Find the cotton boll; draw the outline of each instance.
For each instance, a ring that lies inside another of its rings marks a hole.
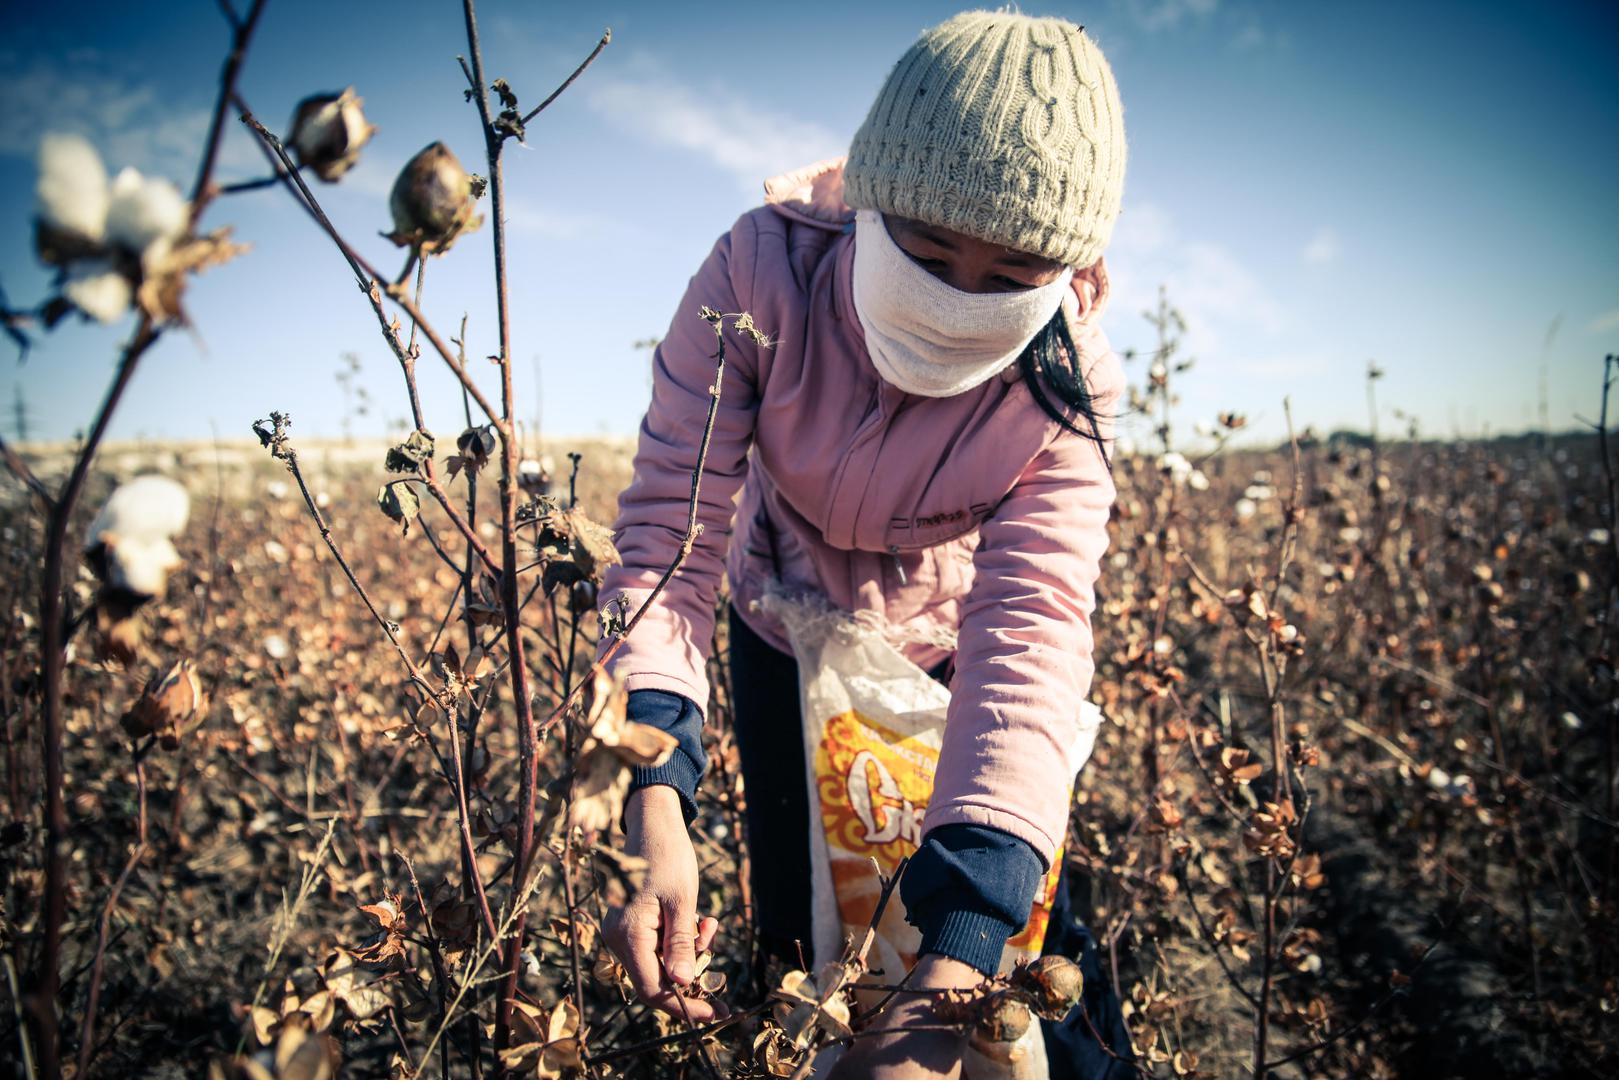
[[[1190,474],[1194,471],[1189,461],[1181,453],[1172,451],[1160,456],[1157,463],[1158,469],[1162,472],[1168,474],[1174,484],[1180,485],[1186,482]]]
[[[1188,486],[1193,490],[1198,491],[1204,491],[1209,488],[1210,483],[1206,475],[1202,470],[1196,469],[1192,469],[1187,477]]]
[[[458,236],[479,226],[471,180],[454,153],[441,142],[435,142],[417,153],[399,174],[390,192],[389,204],[395,230],[390,236],[398,246],[416,246],[428,251],[441,253],[448,250]]]
[[[357,162],[361,148],[370,140],[376,129],[364,119],[361,100],[350,86],[340,94],[319,94],[305,99],[297,106],[291,135],[288,140],[301,165],[312,168],[323,181],[335,182]]]
[[[129,280],[106,258],[74,263],[67,272],[62,287],[62,295],[80,311],[102,323],[113,323],[128,311],[133,298],[133,289]]]
[[[124,537],[172,537],[182,532],[189,517],[189,496],[185,488],[173,480],[159,475],[148,474],[134,478],[115,489],[92,524],[86,542],[86,548],[99,541],[102,532],[112,532]]]
[[[108,240],[137,255],[142,255],[157,241],[171,241],[183,233],[188,223],[188,205],[176,187],[167,180],[144,177],[134,168],[124,168],[112,182],[106,230]]]
[[[106,229],[109,206],[109,194],[106,170],[94,147],[81,136],[67,134],[47,134],[42,141],[39,154],[39,174],[36,190],[41,221],[52,228],[76,234],[92,241],[100,241]]]
[[[107,584],[140,596],[155,597],[165,592],[169,572],[179,567],[183,561],[168,538],[124,538],[109,533],[105,540],[108,557]]]
[[[1253,518],[1257,511],[1257,505],[1254,500],[1245,497],[1238,500],[1235,505],[1236,515],[1239,521],[1247,521]]]
[[[183,562],[171,539],[183,530],[189,515],[189,497],[183,486],[165,477],[150,475],[138,477],[117,488],[92,523],[84,547],[104,568],[103,578],[108,586],[144,597],[158,596],[164,591],[168,573]]]

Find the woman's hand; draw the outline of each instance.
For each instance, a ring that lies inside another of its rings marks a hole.
[[[933,1014],[933,995],[899,992],[871,1027],[856,1039],[831,1072],[829,1080],[852,1080],[859,1077],[874,1080],[950,1080],[960,1077],[962,1056],[967,1037],[954,1031],[918,1030],[938,1026]],[[968,964],[932,953],[919,959],[907,984],[918,989],[968,989],[979,985],[984,977]]]
[[[717,921],[709,916],[699,921],[695,910],[698,888],[698,873],[695,855],[675,789],[660,785],[633,792],[626,804],[627,853],[647,860],[647,869],[642,884],[624,907],[610,910],[604,926],[604,939],[622,965],[642,1001],[675,1017],[702,1024],[729,1015],[721,1002],[685,997],[679,989],[694,980],[696,955],[708,949],[717,931]]]

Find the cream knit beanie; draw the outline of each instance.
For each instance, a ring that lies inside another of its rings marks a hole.
[[[1058,18],[1038,18],[1010,12],[964,12],[924,32],[893,68],[851,146],[844,174],[846,202],[852,207],[896,214],[1083,268],[1095,262],[1110,239],[1122,196],[1125,155],[1122,110],[1113,76],[1104,56],[1079,26]]]

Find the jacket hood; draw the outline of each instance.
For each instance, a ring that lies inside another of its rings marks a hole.
[[[837,157],[823,160],[766,180],[764,184],[764,204],[774,212],[790,221],[834,232],[852,231],[855,213],[844,200],[844,167],[847,157]],[[1111,292],[1104,258],[1099,257],[1091,266],[1075,269],[1072,279],[1075,306],[1065,305],[1074,321],[1083,324],[1097,320],[1106,307]]]

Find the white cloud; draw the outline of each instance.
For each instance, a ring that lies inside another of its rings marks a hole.
[[[1252,377],[1296,380],[1307,377],[1314,378],[1326,375],[1331,371],[1331,361],[1324,355],[1306,352],[1284,352],[1276,355],[1239,361],[1234,366],[1238,372]]]
[[[756,194],[764,180],[782,172],[847,151],[847,141],[827,129],[763,107],[742,93],[716,84],[696,89],[643,61],[637,64],[639,72],[600,79],[585,93],[588,107],[616,126],[649,142],[694,151],[733,176],[746,192]]]
[[[1287,313],[1263,281],[1235,253],[1218,244],[1182,238],[1170,214],[1152,203],[1136,203],[1122,215],[1108,254],[1113,319],[1128,318],[1157,307],[1160,285],[1165,289],[1169,303],[1183,314],[1186,325],[1183,350],[1213,359],[1231,351],[1224,344],[1239,341],[1246,353],[1256,340],[1276,338],[1287,326]],[[1139,332],[1132,334],[1144,345],[1146,340]]]
[[[1174,228],[1169,216],[1162,208],[1153,204],[1128,204],[1122,209],[1116,225],[1111,243],[1112,249],[1129,251],[1135,254],[1148,254],[1162,250],[1174,239]]]
[[[210,117],[209,103],[176,104],[162,99],[153,86],[107,72],[104,58],[80,55],[78,64],[56,66],[37,62],[21,67],[14,52],[0,57],[0,68],[11,68],[1,83],[7,108],[0,110],[0,154],[33,158],[46,132],[74,132],[91,140],[112,171],[130,164],[148,175],[167,177],[185,189],[199,160]],[[242,131],[227,130],[221,153],[222,166],[261,169],[255,152]]]
[[[1141,29],[1151,32],[1176,30],[1189,18],[1206,19],[1217,9],[1219,0],[1115,0],[1115,7],[1123,7]]]
[[[587,236],[602,238],[622,237],[629,234],[631,228],[624,222],[603,216],[577,211],[555,213],[519,198],[508,196],[506,204],[506,222],[509,229],[554,239],[570,239]]]
[[[1613,309],[1598,315],[1586,327],[1588,334],[1603,334],[1619,330],[1619,309]]]
[[[1314,265],[1326,265],[1337,261],[1341,252],[1339,239],[1335,231],[1329,227],[1323,226],[1317,230],[1301,252],[1302,261]]]

